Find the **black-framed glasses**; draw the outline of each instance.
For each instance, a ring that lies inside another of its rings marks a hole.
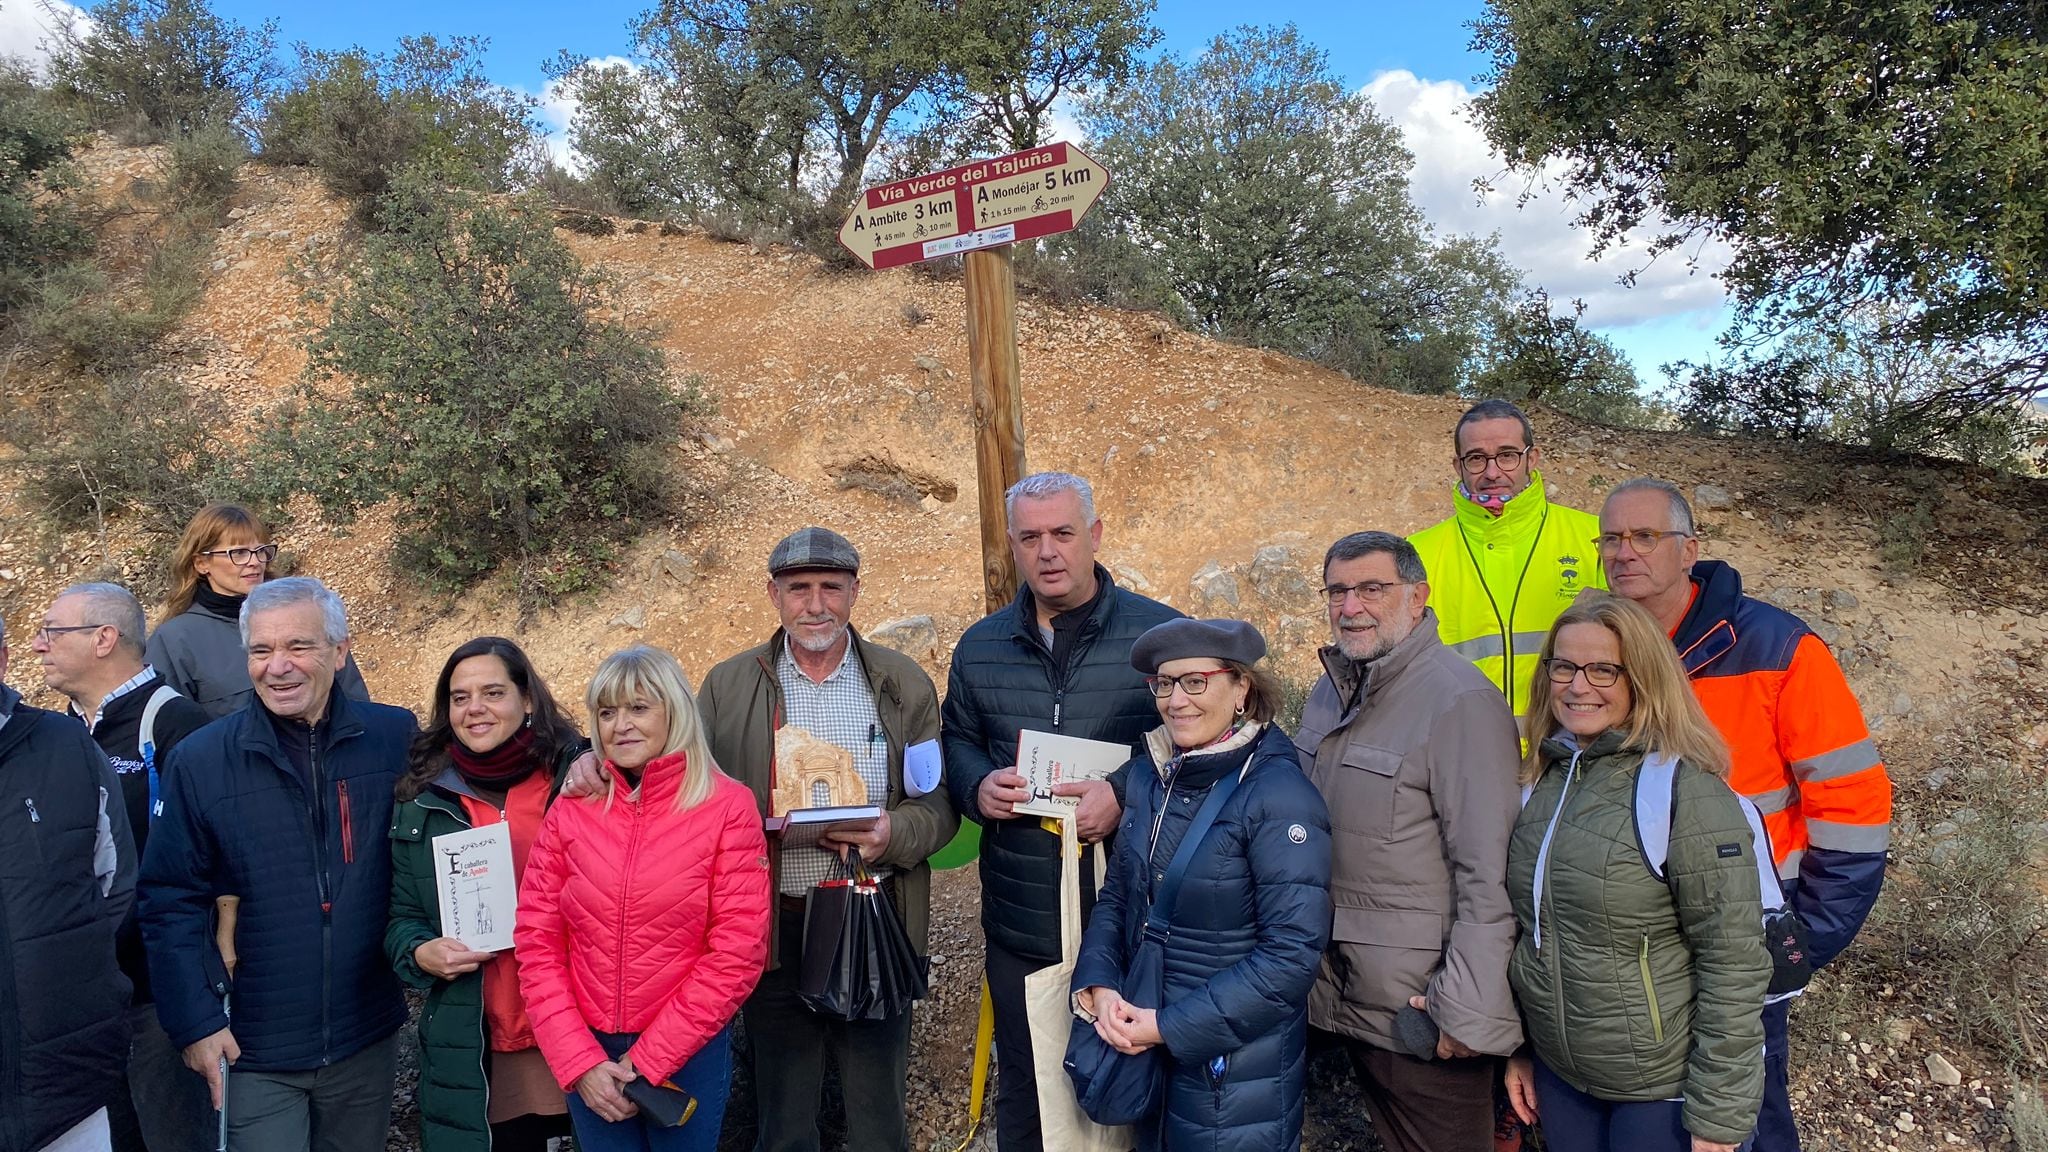
[[[201,550],[197,555],[210,556],[225,556],[231,564],[239,566],[258,561],[267,565],[275,558],[279,550],[276,544],[265,544],[256,546],[237,546],[220,549]]]
[[[1600,552],[1606,554],[1616,554],[1624,540],[1636,554],[1645,556],[1655,551],[1666,537],[1690,537],[1690,533],[1674,530],[1666,531],[1641,529],[1623,533],[1602,533],[1593,541]]]
[[[1176,685],[1188,696],[1201,695],[1207,690],[1209,677],[1230,672],[1227,667],[1213,670],[1186,673],[1176,677],[1153,675],[1144,677],[1147,687],[1155,697],[1163,699],[1170,697]]]
[[[1606,662],[1594,662],[1581,665],[1559,658],[1552,658],[1547,663],[1546,673],[1552,683],[1561,686],[1568,686],[1582,671],[1591,686],[1603,688],[1614,686],[1626,672],[1625,666]]]
[[[54,636],[75,632],[94,631],[100,628],[111,626],[104,624],[84,624],[73,626],[54,626],[44,625],[38,628],[32,635],[33,639],[48,644]]]
[[[1460,465],[1465,474],[1477,476],[1485,472],[1489,464],[1497,464],[1502,471],[1511,472],[1521,467],[1527,453],[1524,449],[1510,448],[1491,454],[1475,450],[1459,456]]]
[[[1382,601],[1388,589],[1408,586],[1415,582],[1401,581],[1368,581],[1351,584],[1328,584],[1321,591],[1331,605],[1341,605],[1347,597],[1355,593],[1362,603],[1375,604]]]

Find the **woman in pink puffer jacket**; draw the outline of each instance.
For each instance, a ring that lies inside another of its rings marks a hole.
[[[729,1025],[767,963],[771,895],[763,828],[751,792],[716,768],[681,668],[671,654],[638,645],[606,658],[586,691],[592,727],[610,782],[609,794],[555,803],[542,824],[522,881],[515,934],[521,989],[540,1049],[567,1096],[575,1135],[582,1152],[709,1152],[717,1143],[731,1072]],[[697,1100],[696,1112],[682,1127],[659,1127],[626,1098],[626,1086],[639,1077],[678,1088]]]

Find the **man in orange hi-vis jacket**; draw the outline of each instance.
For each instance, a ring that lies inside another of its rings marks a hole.
[[[1610,493],[1601,512],[1598,546],[1611,589],[1649,610],[1671,634],[1699,700],[1733,752],[1729,784],[1761,809],[1787,897],[1808,930],[1810,959],[1817,970],[1851,943],[1875,902],[1884,876],[1893,789],[1856,700],[1827,645],[1797,616],[1742,593],[1739,573],[1722,561],[1699,561],[1691,507],[1674,484],[1644,477],[1623,483]],[[1787,1095],[1787,1003],[1766,1007],[1766,1085],[1754,1152],[1797,1152],[1799,1145]]]

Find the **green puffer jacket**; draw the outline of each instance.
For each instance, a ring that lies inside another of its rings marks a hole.
[[[447,980],[436,979],[419,968],[412,956],[420,944],[441,936],[432,841],[437,836],[471,828],[471,822],[456,791],[463,786],[452,767],[411,801],[395,804],[391,829],[392,889],[384,951],[400,979],[408,986],[428,991],[418,1028],[420,1063],[418,1098],[423,1148],[436,1152],[488,1152],[491,1146],[485,1066],[485,1029],[482,970]],[[590,745],[579,740],[563,750],[554,768],[557,789],[569,766]]]
[[[1685,1127],[1693,1136],[1739,1144],[1754,1128],[1763,1090],[1763,1005],[1770,974],[1751,833],[1734,794],[1716,777],[1681,762],[1676,777],[1667,884],[1650,873],[1635,831],[1634,786],[1644,753],[1623,747],[1623,733],[1610,730],[1581,751],[1567,737],[1542,744],[1547,767],[1520,813],[1509,845],[1508,888],[1522,932],[1508,970],[1535,1053],[1562,1080],[1591,1095],[1620,1102],[1683,1098]]]

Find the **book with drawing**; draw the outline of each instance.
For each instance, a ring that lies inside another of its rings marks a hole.
[[[1078,805],[1078,798],[1054,796],[1055,785],[1103,779],[1130,760],[1133,753],[1129,746],[1025,729],[1020,732],[1016,771],[1026,777],[1029,798],[1015,807],[1016,812],[1059,818],[1069,816]]]
[[[436,883],[442,930],[475,951],[490,952],[512,948],[517,894],[507,825],[501,822],[432,837],[431,845],[438,864]]]

